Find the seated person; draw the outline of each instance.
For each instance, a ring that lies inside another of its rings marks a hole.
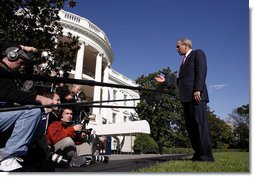
[[[85,140],[86,136],[84,132],[81,132],[83,126],[84,125],[80,124],[73,125],[72,120],[73,113],[71,108],[62,108],[62,110],[60,114],[61,118],[61,120],[59,121],[55,121],[49,125],[47,132],[47,136],[48,144],[54,147],[54,152],[63,156],[67,157],[70,161],[74,158],[80,156],[90,156],[92,159],[92,150],[91,145],[85,142]]]
[[[42,136],[44,132],[43,133],[41,118],[41,109],[37,108],[33,109],[21,110],[12,111],[0,112],[0,135],[5,135],[6,141],[0,138],[3,145],[0,149],[0,171],[8,171],[21,170],[24,168],[20,162],[24,162],[19,156],[25,157],[26,155],[27,157],[28,149],[33,142],[38,138]],[[0,80],[1,84],[0,85],[0,107],[8,107],[17,103],[21,105],[25,105],[38,104],[46,105],[51,104],[53,100],[37,94],[31,92],[23,91],[17,88],[16,80],[11,78],[2,78],[1,76]],[[17,72],[21,68],[29,64],[32,61],[26,53],[26,51],[36,51],[36,49],[32,47],[5,44],[0,42],[0,53],[2,53],[0,60],[0,72]]]

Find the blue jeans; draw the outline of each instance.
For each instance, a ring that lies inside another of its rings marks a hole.
[[[30,109],[28,110],[11,111],[7,112],[0,112],[0,133],[8,131],[13,130],[10,137],[7,141],[5,147],[0,149],[0,152],[5,154],[12,155],[12,154],[19,155],[26,155],[28,150],[28,146],[37,138],[42,135],[43,135],[44,132],[41,119],[41,109]]]

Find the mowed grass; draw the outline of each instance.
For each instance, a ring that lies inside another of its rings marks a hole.
[[[185,159],[181,160],[174,160],[163,163],[158,163],[148,168],[143,168],[138,170],[137,172],[215,172],[213,173],[220,172],[226,172],[233,173],[231,172],[242,173],[248,173],[250,172],[249,167],[249,152],[217,152],[219,153],[214,153],[215,162],[192,162],[189,157]]]

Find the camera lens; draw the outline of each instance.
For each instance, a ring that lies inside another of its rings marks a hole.
[[[55,154],[52,155],[52,161],[58,163],[68,163],[68,160],[64,158],[64,157],[60,155],[55,153]]]

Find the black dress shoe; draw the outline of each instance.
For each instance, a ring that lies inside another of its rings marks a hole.
[[[201,157],[198,155],[194,154],[192,158],[190,159],[193,161],[195,161],[199,159]]]
[[[104,158],[103,162],[108,163],[109,161],[109,160],[108,156],[104,156]]]
[[[209,158],[208,156],[203,155],[198,158],[192,161],[203,162],[214,162],[214,159]]]

